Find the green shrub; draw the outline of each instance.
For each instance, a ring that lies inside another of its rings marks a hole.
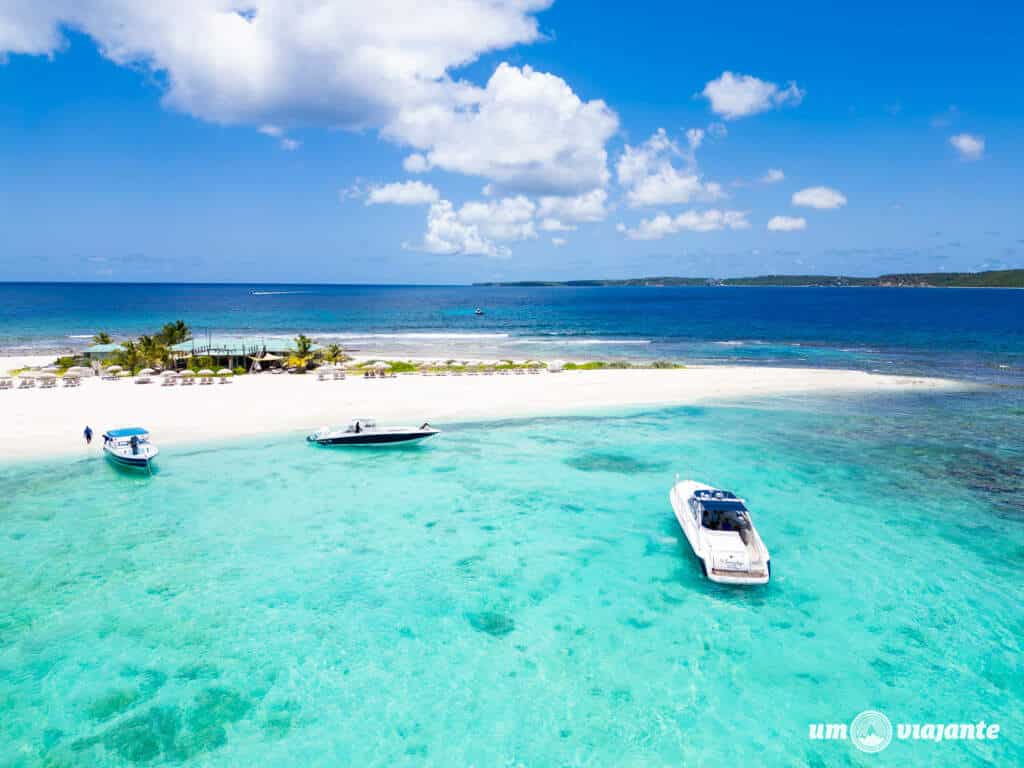
[[[391,366],[391,371],[395,373],[408,373],[417,371],[418,369],[416,365],[410,362],[404,361],[389,361],[389,365]]]

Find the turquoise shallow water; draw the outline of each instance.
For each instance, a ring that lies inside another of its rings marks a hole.
[[[606,766],[611,765],[1009,765],[1023,762],[1020,574],[1024,565],[1023,410],[1001,395],[864,400],[825,405],[770,400],[751,408],[681,408],[636,414],[452,426],[434,442],[412,450],[342,452],[311,448],[294,436],[217,446],[164,449],[158,475],[147,480],[120,473],[99,459],[5,467],[0,475],[0,764],[7,766],[250,765]],[[666,497],[676,471],[712,481],[747,497],[773,556],[775,580],[764,590],[727,589],[705,582],[676,525]],[[998,722],[1004,737],[992,743],[895,743],[878,756],[859,753],[847,742],[809,742],[809,722],[845,722],[869,707],[885,711],[894,722]]]

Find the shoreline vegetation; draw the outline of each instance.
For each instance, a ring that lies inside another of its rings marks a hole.
[[[593,280],[486,282],[472,283],[478,287],[874,287],[899,288],[1024,288],[1024,269],[976,272],[896,273],[870,277],[857,277],[837,275],[769,275],[721,279],[706,277],[647,277],[627,279],[597,279]]]
[[[78,352],[59,355],[51,362],[45,354],[26,364],[19,364],[5,371],[0,367],[0,377],[17,377],[24,373],[47,372],[63,378],[69,372],[76,377],[91,367],[98,375],[112,369],[121,376],[134,376],[142,371],[159,374],[164,371],[191,371],[197,375],[217,369],[217,375],[240,376],[278,368],[293,374],[312,372],[323,366],[370,374],[377,370],[385,370],[390,374],[459,374],[535,372],[539,370],[580,371],[640,369],[683,369],[685,364],[668,360],[637,361],[615,360],[555,361],[500,359],[489,360],[452,358],[429,360],[374,357],[352,358],[340,344],[319,345],[305,333],[299,333],[287,346],[288,354],[279,356],[267,353],[266,347],[250,349],[248,355],[236,349],[229,351],[219,348],[217,343],[194,339],[191,329],[183,320],[163,324],[160,331],[133,339],[115,341],[109,333],[102,331],[93,334],[90,346]],[[256,363],[274,360],[270,367],[262,368],[257,364],[222,366],[225,356],[236,362],[250,361]],[[0,363],[13,360],[0,354]]]

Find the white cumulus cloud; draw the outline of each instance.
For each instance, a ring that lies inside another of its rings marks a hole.
[[[543,196],[539,199],[538,216],[542,218],[541,228],[550,231],[564,231],[575,229],[577,224],[603,221],[607,214],[606,206],[607,192],[603,189],[598,188],[576,196]]]
[[[550,5],[550,0],[456,0],[428,5],[412,0],[363,3],[340,0],[293,2],[285,0],[146,0],[52,0],[48,2],[6,2],[0,9],[0,51],[54,55],[66,44],[62,29],[71,27],[95,39],[105,57],[119,65],[143,67],[163,75],[166,105],[214,122],[284,125],[303,121],[350,127],[385,124],[395,112],[411,103],[436,100],[438,89],[450,89],[449,70],[473,61],[481,54],[540,39],[535,13]]]
[[[819,209],[837,209],[847,204],[847,198],[840,191],[824,186],[818,186],[803,189],[793,194],[792,201],[794,205]]]
[[[403,159],[403,167],[407,172],[414,173],[424,173],[430,169],[429,163],[423,155],[418,153],[412,153]]]
[[[627,191],[627,199],[631,207],[682,204],[696,201],[711,202],[725,196],[720,184],[713,182],[705,182],[696,167],[694,152],[703,140],[704,132],[697,128],[687,133],[688,149],[684,150],[665,133],[664,129],[658,129],[647,141],[637,147],[626,145],[616,165],[617,180]],[[683,159],[684,167],[677,167],[673,162],[673,157]]]
[[[450,254],[481,255],[496,258],[505,258],[511,255],[507,246],[499,245],[494,241],[519,241],[537,237],[534,217],[537,209],[535,202],[521,195],[494,200],[467,202],[457,209],[450,201],[442,199],[432,204],[428,210],[426,230],[422,243],[404,246],[410,250],[420,250],[432,253]]]
[[[430,206],[427,218],[427,230],[421,244],[405,246],[411,250],[420,250],[432,253],[448,255],[477,255],[495,258],[505,258],[510,255],[507,248],[497,246],[482,235],[476,225],[463,222],[458,217],[451,202],[447,200],[441,200]]]
[[[949,142],[959,153],[962,158],[966,160],[978,160],[983,156],[985,148],[985,142],[983,137],[966,133],[962,133],[950,137]]]
[[[446,104],[430,103],[402,110],[383,130],[388,137],[418,149],[424,158],[423,166],[491,179],[503,188],[537,192],[574,194],[605,185],[608,179],[606,143],[618,128],[618,117],[602,100],[582,101],[564,80],[554,75],[503,63],[496,69],[484,88],[463,88],[458,99]]]
[[[414,151],[405,160],[406,171],[420,173],[432,167],[488,178],[506,187],[545,193],[576,194],[603,185],[608,177],[605,143],[618,128],[618,116],[600,100],[582,101],[562,78],[525,67],[499,65],[484,87],[453,77],[451,73],[484,55],[541,39],[536,14],[549,6],[552,0],[452,0],[442,3],[396,0],[368,3],[345,0],[69,0],[7,0],[0,4],[0,60],[6,54],[58,55],[67,44],[65,28],[92,37],[102,55],[118,65],[149,71],[162,86],[165,106],[214,123],[252,125],[279,139],[301,124],[377,132]]]
[[[561,247],[567,244],[567,239],[560,237],[553,237],[551,240],[552,244],[557,247]]]
[[[539,227],[545,231],[574,231],[576,226],[567,224],[557,219],[548,217],[541,220]]]
[[[806,219],[802,217],[792,217],[779,215],[771,218],[767,224],[768,231],[783,232],[796,231],[805,230],[807,225]]]
[[[423,205],[434,203],[440,199],[440,194],[434,186],[415,180],[397,182],[371,187],[366,196],[366,204]]]
[[[756,114],[788,104],[796,106],[803,100],[805,93],[792,81],[783,89],[779,85],[749,75],[735,74],[726,70],[720,77],[707,83],[701,93],[709,102],[712,111],[727,121]]]
[[[761,179],[761,182],[771,184],[780,182],[785,179],[785,173],[780,169],[769,169]]]
[[[473,201],[465,203],[458,211],[458,219],[465,224],[475,226],[485,237],[497,240],[513,241],[536,237],[536,233],[533,218],[537,206],[526,197],[521,195],[493,201]]]
[[[731,210],[710,209],[702,211],[690,210],[673,217],[662,212],[650,219],[642,219],[636,228],[630,229],[621,224],[617,225],[617,230],[634,240],[654,240],[683,231],[706,232],[726,229],[735,230],[750,228],[746,212]]]

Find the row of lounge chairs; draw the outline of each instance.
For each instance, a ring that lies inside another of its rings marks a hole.
[[[317,379],[320,381],[333,381],[344,380],[346,377],[345,370],[334,368],[322,368],[317,370]]]
[[[18,376],[16,386],[14,377],[4,376],[0,378],[0,390],[19,389],[30,389],[34,388],[47,389],[57,388],[62,383],[65,388],[81,386],[81,379],[77,376],[68,376],[61,378],[54,376]]]
[[[422,372],[424,376],[459,376],[463,375],[474,376],[481,375],[485,376],[498,375],[535,375],[540,374],[542,369],[538,368],[517,368],[513,369],[501,368],[497,369],[489,368],[483,369],[460,369],[448,370],[442,369],[433,371],[429,370],[425,370]]]

